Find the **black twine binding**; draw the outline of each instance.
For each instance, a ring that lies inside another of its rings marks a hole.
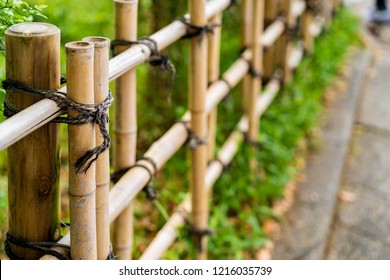
[[[189,32],[180,39],[185,39],[192,38],[196,36],[201,36],[201,37],[208,33],[213,33],[215,28],[221,26],[221,23],[210,23],[203,26],[199,26],[192,23],[186,18],[185,17],[181,17],[177,19],[177,20],[181,22],[185,25],[191,30],[194,30]]]
[[[225,172],[229,171],[229,170],[231,166],[231,162],[230,162],[226,164],[220,159],[218,158],[213,158],[215,159],[211,159],[208,163],[209,165],[214,162],[215,162],[219,163],[222,167],[222,171]]]
[[[157,42],[153,39],[149,37],[143,37],[138,40],[134,41],[118,39],[111,41],[111,49],[114,56],[116,55],[114,51],[116,46],[129,46],[138,44],[143,45],[150,49],[151,54],[148,60],[147,60],[150,65],[154,67],[160,67],[164,71],[169,71],[171,74],[171,79],[170,83],[172,88],[174,80],[176,73],[175,67],[166,54],[161,54],[158,50],[158,46]]]
[[[29,249],[37,251],[42,253],[46,255],[51,255],[61,260],[69,260],[69,258],[63,254],[54,249],[46,248],[46,246],[53,246],[62,247],[70,250],[70,246],[54,242],[30,242],[20,239],[14,238],[10,233],[6,233],[6,239],[4,245],[4,249],[8,257],[12,260],[21,260],[22,258],[17,255],[12,251],[11,246],[15,246]]]
[[[179,120],[175,122],[182,124],[186,129],[188,134],[187,139],[185,143],[186,144],[192,149],[194,149],[201,145],[206,145],[208,141],[200,139],[192,130],[189,126],[189,121],[181,120]]]
[[[76,111],[81,114],[76,117],[60,117],[53,119],[54,122],[78,125],[93,123],[97,124],[103,137],[103,142],[98,146],[88,151],[76,161],[75,166],[78,174],[83,173],[85,174],[91,166],[93,162],[97,160],[99,156],[110,147],[110,138],[108,130],[106,126],[109,122],[108,109],[111,105],[113,101],[111,92],[109,92],[107,99],[100,104],[92,105],[88,105],[75,102],[67,98],[65,93],[54,90],[45,90],[29,87],[19,82],[8,80],[4,80],[2,83],[4,90],[15,90],[49,99],[55,102],[60,107],[64,109],[71,109]],[[20,110],[16,108],[6,99],[4,102],[4,116],[10,117],[19,112]]]
[[[143,189],[146,195],[146,198],[150,201],[155,201],[158,197],[156,189],[152,186],[152,181],[154,177],[157,172],[157,166],[155,162],[150,158],[146,157],[139,157],[141,158],[137,158],[137,162],[133,165],[128,168],[122,169],[115,172],[111,174],[111,180],[113,183],[117,183],[124,174],[125,174],[132,169],[136,167],[139,167],[144,169],[145,170],[149,173],[149,180],[148,182]],[[142,164],[142,162],[139,163],[140,160],[148,161],[153,167],[153,171],[150,170],[146,165]]]
[[[237,5],[238,4],[238,0],[231,0],[229,6],[228,5],[227,9],[233,8],[232,7]]]
[[[208,236],[214,236],[215,233],[209,228],[200,229],[196,228],[195,227],[188,218],[184,217],[185,224],[187,225],[188,230],[189,234],[194,236],[196,239],[196,246],[199,251],[202,251],[202,241],[203,237]]]

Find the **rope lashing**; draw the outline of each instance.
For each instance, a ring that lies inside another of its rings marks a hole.
[[[78,125],[90,123],[94,123],[98,126],[103,137],[103,142],[98,146],[88,151],[76,161],[75,166],[78,174],[82,173],[86,173],[94,161],[98,159],[99,155],[106,151],[110,146],[110,138],[108,130],[106,126],[109,121],[108,110],[113,101],[113,98],[110,91],[106,100],[98,104],[92,105],[83,104],[75,102],[67,98],[65,93],[54,90],[43,90],[27,86],[21,83],[9,80],[5,80],[2,82],[4,90],[13,91],[18,91],[29,94],[52,100],[60,107],[67,110],[71,109],[81,114],[76,117],[60,117],[53,119],[54,122]],[[7,118],[19,112],[20,110],[16,108],[6,99],[4,103],[4,114]]]
[[[192,23],[186,18],[185,17],[181,17],[177,19],[177,20],[181,22],[185,25],[191,30],[194,30],[187,33],[187,34],[182,37],[182,39],[192,38],[196,36],[202,36],[208,33],[213,33],[214,29],[217,27],[221,26],[221,23],[210,23],[203,26],[199,26]]]
[[[213,158],[215,159],[211,159],[208,163],[209,165],[213,163],[214,162],[219,163],[222,167],[222,171],[225,172],[229,171],[229,170],[231,166],[231,162],[226,164],[222,160],[218,158]]]
[[[137,158],[137,162],[133,165],[127,168],[119,170],[111,174],[111,180],[113,183],[117,183],[121,178],[125,174],[132,169],[136,167],[138,167],[142,168],[149,173],[149,180],[143,189],[146,195],[146,197],[149,201],[153,201],[157,199],[157,193],[155,189],[152,184],[152,181],[158,169],[156,164],[151,158],[145,157],[139,157],[141,158]],[[149,162],[153,167],[153,171],[150,170],[146,165],[138,161],[142,161],[143,160]]]
[[[209,228],[202,228],[204,229],[197,228],[191,223],[189,219],[185,217],[184,219],[185,223],[187,226],[189,234],[194,235],[192,236],[196,237],[196,246],[199,251],[202,251],[202,241],[203,237],[208,236],[214,236],[215,233]]]
[[[208,141],[200,139],[192,130],[189,126],[189,121],[182,120],[178,120],[177,123],[180,123],[186,128],[188,135],[186,142],[187,145],[192,149],[194,149],[201,145],[206,145]]]
[[[166,54],[161,54],[158,50],[158,46],[157,42],[153,39],[149,37],[143,37],[138,40],[134,41],[118,39],[111,41],[111,49],[114,56],[116,55],[114,51],[116,46],[124,46],[139,45],[143,45],[150,49],[151,53],[150,57],[147,61],[151,66],[156,67],[160,67],[164,71],[169,71],[171,74],[171,87],[173,84],[176,73],[175,67]]]
[[[21,258],[12,251],[11,246],[15,246],[29,249],[37,251],[42,253],[46,255],[51,255],[61,260],[69,260],[69,258],[55,249],[45,248],[54,246],[63,248],[70,249],[70,246],[54,242],[31,242],[20,239],[14,238],[10,233],[6,233],[6,239],[4,245],[4,249],[8,257],[12,260],[21,260]]]

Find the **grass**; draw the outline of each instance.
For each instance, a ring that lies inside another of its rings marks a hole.
[[[257,250],[267,243],[267,237],[262,227],[264,220],[271,218],[277,219],[271,209],[272,203],[283,195],[285,185],[294,178],[297,171],[296,159],[298,143],[307,137],[316,126],[322,111],[322,100],[324,91],[334,80],[343,63],[348,46],[357,44],[358,20],[343,9],[330,28],[316,43],[316,51],[314,55],[306,58],[296,72],[293,79],[279,95],[263,117],[259,137],[264,146],[254,154],[244,143],[233,161],[229,172],[223,174],[214,187],[211,205],[210,226],[216,234],[209,238],[209,258],[214,259],[253,259]],[[168,102],[166,87],[156,93],[145,86],[149,82],[147,73],[149,66],[143,66],[138,69],[140,98],[138,100],[139,116],[139,156],[184,112],[187,104],[185,90],[187,86],[187,63],[186,59],[187,47],[186,42],[180,42],[177,46],[181,51],[171,52],[171,58],[179,70],[172,94],[172,101]],[[135,213],[137,219],[136,226],[135,257],[140,255],[157,231],[166,221],[164,211],[171,213],[185,196],[188,190],[188,177],[189,155],[187,149],[181,149],[168,163],[164,170],[158,174],[155,184],[159,194],[159,203],[165,207],[163,211],[151,203],[146,201],[143,193],[139,197]],[[48,19],[62,24],[64,42],[91,35],[91,22],[84,22],[85,18],[79,15],[69,15],[50,3],[51,14]],[[223,37],[221,69],[223,72],[239,56],[239,38],[230,34],[238,34],[238,13],[233,9],[227,16]],[[219,106],[218,133],[217,142],[220,147],[226,136],[234,127],[242,113],[239,90],[234,90],[232,99],[226,101]],[[191,259],[194,253],[188,226],[179,231],[180,235],[177,241],[164,257],[168,259]],[[101,28],[96,34],[111,37],[112,31],[107,29],[109,20],[102,12],[106,4],[93,6],[98,14],[96,21]],[[5,221],[7,204],[4,171],[0,168],[0,222]],[[248,158],[254,158],[260,165],[260,172],[255,175],[251,174],[248,164]],[[5,166],[5,156],[3,151],[0,155],[0,167]],[[89,4],[87,9],[78,8],[79,11],[91,9]]]

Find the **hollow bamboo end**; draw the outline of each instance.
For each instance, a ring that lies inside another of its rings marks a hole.
[[[90,42],[82,41],[74,41],[76,42],[72,42],[65,44],[66,52],[75,52],[79,53],[92,52],[94,48],[94,44]]]
[[[88,42],[93,43],[95,48],[105,48],[109,46],[110,44],[110,39],[105,37],[95,36],[91,36],[83,38],[82,42]]]
[[[29,37],[47,36],[50,35],[59,34],[61,30],[54,25],[47,23],[33,22],[29,22],[27,23],[22,23],[16,24],[10,27],[6,30],[5,34],[10,36]]]

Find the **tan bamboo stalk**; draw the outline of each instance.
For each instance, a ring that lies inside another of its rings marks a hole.
[[[71,228],[70,232],[71,258],[77,260],[97,260],[96,235],[96,196],[95,163],[84,173],[79,173],[76,169],[75,162],[89,150],[95,147],[95,124],[85,124],[83,125],[68,125],[69,139],[69,188],[70,214]],[[73,42],[65,44],[67,63],[67,95],[69,99],[82,104],[94,104],[94,44],[87,42]],[[69,108],[68,115],[75,118],[79,113]]]
[[[252,71],[256,73],[251,73],[251,92],[249,97],[249,101],[247,111],[249,119],[249,129],[247,135],[249,141],[254,142],[257,140],[259,129],[259,120],[256,116],[256,108],[255,106],[257,98],[259,95],[261,87],[261,76],[257,76],[262,74],[262,65],[263,49],[261,43],[259,39],[263,31],[264,4],[264,0],[254,0],[253,11],[253,22],[251,44],[252,57],[251,61]]]
[[[339,11],[340,7],[340,0],[333,0],[333,12],[336,13]]]
[[[252,20],[253,0],[242,0],[241,17],[241,45],[242,49],[248,49],[250,45],[252,33]],[[248,74],[244,79],[242,83],[243,109],[247,110],[249,101],[248,103],[250,92],[250,77]]]
[[[109,152],[108,150],[101,154],[96,162],[96,221],[97,243],[97,259],[102,260],[107,259],[110,252],[110,238],[109,207],[109,200],[110,168]],[[94,44],[94,99],[95,104],[101,103],[107,99],[109,92],[108,65],[109,57],[109,49],[110,41],[108,38],[100,37],[86,37],[83,40]],[[100,145],[103,141],[103,137],[98,127],[95,127],[96,139],[96,145]]]
[[[278,13],[277,15],[278,0],[265,0],[264,26],[266,30],[270,30],[274,31],[266,33],[264,30],[263,41],[264,52],[263,67],[263,79],[266,81],[270,79],[273,74],[275,66],[275,58],[274,60],[275,52],[275,48],[272,43],[272,42],[276,40],[281,34],[277,34],[283,31],[285,26],[281,20],[276,20]],[[272,38],[267,37],[264,35],[273,35]]]
[[[29,108],[1,123],[0,126],[0,150],[3,150],[19,140],[60,115],[62,111],[60,107],[57,106],[55,102],[46,99],[36,103]],[[109,65],[109,78],[111,82],[138,65],[145,62],[150,57],[150,50],[142,46],[133,46],[110,60]],[[158,49],[162,50],[178,40],[187,32],[188,27],[181,22],[176,20],[164,28],[149,36],[158,43]],[[225,9],[230,5],[231,0],[220,0],[218,1],[209,1],[206,5],[206,16],[207,20]],[[66,93],[66,87],[59,89]]]
[[[279,64],[284,74],[284,78],[283,79],[285,83],[290,79],[291,75],[291,70],[288,66],[288,62],[289,54],[292,48],[292,41],[288,33],[292,31],[296,23],[296,20],[293,15],[293,10],[292,8],[294,0],[280,0],[280,12],[284,18],[286,25],[286,32],[282,36],[279,41],[279,45],[278,50],[279,54]]]
[[[312,26],[314,22],[314,16],[313,12],[309,9],[303,13],[302,18],[302,37],[305,50],[308,54],[312,54],[314,51],[314,37],[311,32]]]
[[[115,138],[114,149],[114,170],[117,171],[131,167],[135,164],[136,156],[137,132],[136,87],[136,70],[132,69],[117,79],[116,84],[114,131]],[[138,0],[115,0],[115,33],[116,39],[135,41],[137,37],[138,5]],[[114,227],[114,250],[118,260],[132,259],[133,235],[133,205],[131,202],[129,205],[118,218]],[[118,53],[125,51],[129,46],[119,46],[115,48],[115,52]]]
[[[16,143],[8,149],[8,190],[9,212],[9,234],[16,238],[28,241],[57,241],[60,236],[59,180],[58,176],[59,168],[59,128],[58,124],[51,123],[39,129]],[[19,82],[31,87],[55,90],[59,88],[60,68],[60,30],[53,25],[42,23],[23,23],[12,26],[5,32],[6,48],[6,79]],[[6,100],[17,109],[24,109],[42,99],[16,91],[7,91]],[[36,251],[19,247],[11,246],[11,250],[22,259],[38,259],[42,254]],[[6,131],[1,130],[1,135]]]
[[[189,106],[191,114],[191,124],[192,130],[196,137],[201,141],[199,145],[191,150],[191,157],[192,161],[190,169],[190,185],[192,205],[192,222],[195,231],[199,231],[206,230],[208,226],[208,197],[205,186],[204,181],[207,164],[207,147],[204,143],[207,139],[207,115],[205,111],[205,104],[207,85],[207,37],[202,34],[191,39],[190,48]],[[198,26],[204,26],[208,23],[205,12],[206,0],[191,0],[189,3],[189,9],[191,17],[191,23]],[[207,236],[195,235],[194,239],[197,246],[196,259],[207,259]]]
[[[178,235],[177,230],[182,226],[183,226],[191,210],[191,203],[188,196],[177,208],[174,213],[152,241],[140,258],[142,260],[155,260],[160,258],[164,253],[174,242]],[[232,132],[222,147],[218,154],[218,158],[225,164],[229,164],[232,160],[237,151],[239,146],[243,140],[243,135],[241,131],[246,132],[248,128],[248,119],[244,116],[237,125],[236,130]],[[262,96],[259,97],[256,103],[257,105],[257,115],[260,116],[269,106],[276,95],[280,88],[280,82],[277,80],[271,80],[267,87],[267,89]],[[215,161],[208,166],[206,174],[206,187],[208,192],[211,192],[212,187],[223,171],[223,168],[219,162]]]
[[[209,34],[208,43],[208,84],[210,85],[219,79],[220,69],[220,55],[221,33],[221,27],[216,27],[213,32]],[[208,116],[208,156],[209,160],[214,159],[215,147],[216,134],[217,118],[217,108],[213,109]],[[222,14],[218,14],[209,20],[210,23],[222,23]]]

